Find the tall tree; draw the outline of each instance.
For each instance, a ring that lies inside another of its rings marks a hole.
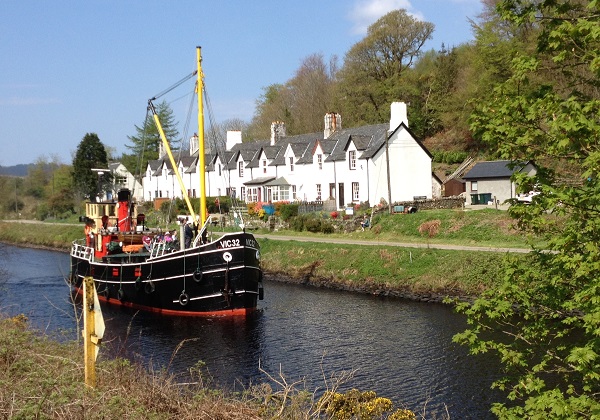
[[[332,110],[332,93],[337,71],[337,58],[333,56],[327,64],[322,54],[311,54],[304,59],[293,77],[284,84],[273,84],[264,89],[263,95],[257,100],[256,111],[249,129],[254,138],[268,138],[270,134],[270,127],[272,122],[279,121],[285,122],[287,135],[308,133],[323,130],[323,118],[326,113]]]
[[[409,15],[404,8],[390,12],[370,26],[366,37],[351,48],[346,55],[343,67],[339,73],[339,82],[337,86],[337,102],[344,115],[352,116],[351,125],[370,123],[377,123],[389,119],[389,106],[391,102],[403,99],[401,79],[405,71],[411,67],[415,61],[422,53],[422,48],[426,41],[431,38],[434,28],[432,23],[420,21]]]
[[[132,152],[123,154],[121,161],[132,174],[138,174],[146,170],[148,160],[159,159],[159,149],[162,142],[152,116],[149,112],[146,118],[141,126],[135,125],[136,135],[127,136],[131,144],[125,146]],[[170,143],[170,147],[177,147],[181,142],[177,128],[177,123],[174,118],[172,109],[165,100],[156,105],[156,110],[167,139]]]
[[[99,173],[91,170],[94,169],[108,169],[108,160],[106,150],[96,133],[87,133],[79,144],[74,157],[72,167],[73,184],[83,196],[93,200],[103,189],[103,185],[109,185],[112,180],[112,176],[109,171],[104,171],[103,178],[99,178]]]
[[[498,3],[498,10],[508,23],[538,30],[537,49],[513,59],[510,78],[499,86],[473,117],[472,126],[476,134],[495,147],[500,157],[516,160],[534,159],[541,167],[534,179],[517,178],[522,189],[538,188],[541,192],[530,205],[512,205],[511,213],[522,228],[540,235],[545,240],[543,249],[536,248],[523,259],[510,260],[500,288],[485,294],[472,305],[462,305],[472,327],[454,339],[470,346],[472,352],[492,352],[497,354],[506,368],[507,376],[494,384],[508,393],[509,403],[496,403],[492,411],[501,418],[596,418],[600,412],[600,217],[600,51],[600,15],[597,1],[505,0]]]

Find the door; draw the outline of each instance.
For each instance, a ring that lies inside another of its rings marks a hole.
[[[339,183],[338,186],[338,193],[339,191],[338,198],[338,206],[339,208],[343,208],[345,207],[344,198],[344,185],[343,183]]]

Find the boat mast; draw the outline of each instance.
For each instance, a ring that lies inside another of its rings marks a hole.
[[[203,97],[203,79],[204,77],[201,66],[201,47],[197,46],[197,85],[198,117],[198,134],[199,138],[198,161],[199,182],[200,198],[200,215],[199,225],[203,226],[207,217],[205,172],[205,150],[204,143],[205,139],[204,128]]]

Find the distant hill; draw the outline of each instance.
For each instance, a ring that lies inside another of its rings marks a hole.
[[[8,166],[1,166],[0,164],[0,175],[14,176],[23,177],[27,176],[28,172],[28,169],[29,165],[23,164],[18,164],[20,165]]]

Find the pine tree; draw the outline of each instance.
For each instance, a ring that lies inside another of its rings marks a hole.
[[[146,170],[148,160],[159,159],[159,147],[162,142],[151,114],[148,115],[142,126],[135,125],[136,135],[128,136],[128,138],[132,144],[125,146],[132,152],[128,154],[124,154],[121,161],[132,174],[138,174]],[[180,143],[181,139],[178,139],[179,134],[172,110],[165,100],[156,106],[156,110],[162,126],[171,147]]]

